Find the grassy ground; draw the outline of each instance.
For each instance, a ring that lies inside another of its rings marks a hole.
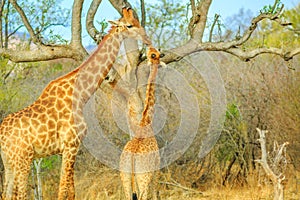
[[[186,168],[184,171],[176,171],[176,167],[173,169],[161,170],[158,188],[160,195],[160,199],[175,200],[180,200],[184,199],[193,200],[243,200],[273,200],[273,186],[267,177],[262,173],[255,173],[247,178],[247,183],[242,186],[237,186],[238,184],[234,186],[230,183],[226,186],[220,186],[220,177],[215,176],[211,179],[193,187],[192,181],[196,179],[193,174],[186,172],[190,170]],[[115,170],[105,166],[96,160],[84,158],[82,160],[79,158],[75,168],[75,178],[76,200],[120,200],[124,199],[123,190],[118,170]],[[58,191],[59,184],[60,164],[58,163],[50,170],[44,171],[42,176],[43,182],[43,196],[45,200],[56,200]],[[287,170],[289,173],[284,183],[284,195],[286,200],[300,200],[300,173],[294,172],[294,170]],[[29,187],[30,199],[33,199],[33,184],[31,183]],[[179,179],[184,176],[187,179]],[[83,162],[87,160],[89,162]]]
[[[273,187],[271,183],[263,186],[259,185],[255,185],[240,187],[213,187],[207,188],[201,191],[198,189],[194,189],[183,186],[176,182],[170,182],[160,181],[159,187],[160,199],[177,200],[185,199],[194,200],[201,199],[210,200],[241,200],[239,199],[248,200],[273,200]],[[100,174],[87,173],[78,179],[80,177],[76,177],[76,199],[81,200],[95,199],[96,200],[119,200],[123,199],[123,193],[119,174],[114,170],[107,169]],[[300,182],[296,185],[296,180],[291,180],[285,184],[285,199],[290,200],[300,200]]]

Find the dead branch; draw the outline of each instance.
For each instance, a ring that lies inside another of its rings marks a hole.
[[[202,192],[188,187],[183,186],[179,183],[173,180],[173,182],[158,182],[162,184],[174,186],[185,190],[188,191],[195,192],[193,193],[203,194]]]
[[[263,130],[259,130],[261,129],[257,128],[257,133],[258,131],[260,138],[257,140],[260,142],[261,148],[261,155],[262,155],[260,160],[256,160],[256,162],[260,163],[268,176],[271,180],[274,186],[274,200],[283,200],[283,188],[282,181],[285,180],[285,176],[281,173],[277,174],[273,171],[275,170],[271,168],[268,163],[268,156],[266,146],[266,141],[265,134],[269,131]],[[281,158],[282,160],[282,153],[288,143],[289,142],[286,142],[282,144],[279,149],[276,153],[276,159]],[[279,163],[278,159],[276,162],[277,164]],[[274,166],[277,167],[279,166]]]

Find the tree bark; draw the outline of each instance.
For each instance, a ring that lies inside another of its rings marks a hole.
[[[96,28],[94,24],[94,18],[100,4],[101,4],[102,0],[93,0],[89,8],[86,19],[86,28],[89,34],[94,40],[97,44],[100,43],[101,40],[103,36]]]

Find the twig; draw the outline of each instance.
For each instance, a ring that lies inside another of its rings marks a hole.
[[[212,40],[212,36],[214,28],[220,16],[221,15],[215,14],[213,23],[210,30],[209,38],[209,42],[213,41]]]
[[[191,188],[183,186],[180,184],[174,181],[176,183],[168,182],[160,182],[162,181],[158,182],[162,184],[174,186],[185,190],[190,191],[201,194],[202,194],[204,193]]]

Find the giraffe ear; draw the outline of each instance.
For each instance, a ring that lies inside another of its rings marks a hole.
[[[119,26],[120,23],[118,22],[120,21],[108,20],[109,23],[114,26]]]
[[[159,67],[167,67],[167,65],[163,62],[162,61],[159,63]]]

